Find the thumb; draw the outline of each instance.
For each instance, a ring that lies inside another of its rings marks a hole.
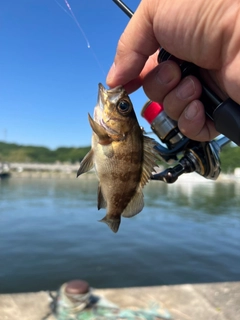
[[[137,9],[119,40],[115,57],[114,62],[108,74],[106,82],[110,87],[114,87],[118,85],[124,85],[130,81],[138,77],[150,55],[152,55],[158,49],[159,45],[154,35],[153,28],[153,24],[151,14],[148,8],[149,4],[153,5],[154,1],[142,1]]]

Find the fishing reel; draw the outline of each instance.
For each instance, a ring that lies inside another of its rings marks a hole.
[[[148,101],[144,106],[142,110],[141,115],[148,121],[151,126],[152,131],[156,134],[162,143],[157,145],[156,149],[162,159],[168,164],[177,163],[174,167],[168,168],[162,172],[152,175],[151,179],[163,181],[167,183],[174,183],[178,178],[178,177],[184,173],[196,172],[207,179],[216,180],[221,172],[220,159],[219,154],[222,147],[231,141],[229,138],[225,137],[208,142],[199,142],[189,139],[182,134],[177,126],[177,122],[168,117],[163,108],[159,103]]]

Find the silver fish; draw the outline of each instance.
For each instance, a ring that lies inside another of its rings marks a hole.
[[[99,180],[98,195],[98,209],[107,208],[107,215],[100,221],[106,223],[115,234],[120,226],[121,217],[132,217],[141,211],[144,207],[143,194],[142,190],[144,186],[148,181],[154,169],[158,156],[154,147],[157,143],[152,139],[143,135],[143,131],[139,125],[130,99],[124,88],[120,86],[112,89],[106,90],[102,84],[99,84],[98,102],[94,110],[94,119],[89,115],[89,121],[93,131],[91,149],[81,162],[77,175],[78,176],[88,171],[94,167]]]

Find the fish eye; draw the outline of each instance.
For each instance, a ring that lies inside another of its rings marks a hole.
[[[119,112],[123,114],[125,114],[129,112],[130,110],[131,112],[131,107],[132,107],[129,101],[125,100],[120,100],[118,103],[117,107]]]

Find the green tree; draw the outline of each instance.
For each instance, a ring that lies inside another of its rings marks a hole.
[[[232,146],[231,144],[225,146],[220,154],[221,163],[222,171],[226,173],[230,173],[233,172],[236,167],[240,167],[240,148],[236,146]]]

